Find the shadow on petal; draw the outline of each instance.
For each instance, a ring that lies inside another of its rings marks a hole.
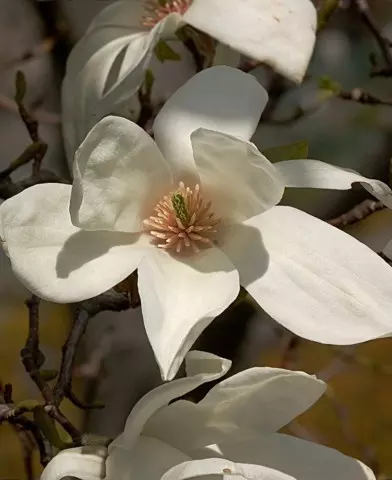
[[[84,231],[82,230],[70,236],[63,246],[57,257],[56,266],[56,271],[59,278],[67,278],[73,271],[77,270],[86,264],[108,253],[112,248],[130,245],[138,240],[141,235],[135,234],[100,231]]]
[[[270,258],[263,241],[262,235],[259,229],[250,225],[238,223],[237,224],[229,225],[222,229],[219,241],[219,247],[229,258],[239,272],[241,284],[245,283],[248,284],[262,277],[266,272],[269,266]]]

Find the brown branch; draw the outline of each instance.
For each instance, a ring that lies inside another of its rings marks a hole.
[[[39,370],[45,360],[43,355],[39,348],[39,300],[34,294],[30,299],[26,301],[26,305],[29,311],[29,331],[26,343],[20,354],[24,367],[31,378],[39,389],[46,403],[50,404],[53,403],[53,397],[52,392],[49,386],[42,377]]]
[[[93,410],[105,408],[103,404],[95,403],[86,403],[80,400],[74,393],[70,388],[67,392],[66,397],[70,400],[72,404],[79,408],[83,410]]]
[[[38,426],[32,421],[23,416],[19,416],[8,420],[11,425],[16,426],[32,434],[39,451],[41,465],[46,466],[53,457],[53,454],[51,445],[43,435]]]
[[[111,311],[118,312],[129,309],[131,306],[128,296],[122,293],[117,292],[112,289],[98,296],[88,300],[82,302],[81,306],[88,314],[90,319],[94,316],[103,311]]]
[[[39,154],[41,158],[44,156],[47,150],[47,144],[43,143],[40,141],[36,141],[29,145],[22,153],[19,157],[12,162],[7,168],[0,172],[0,181],[12,174],[16,170],[20,167],[30,162],[32,158]]]
[[[385,207],[382,202],[369,199],[367,199],[362,202],[343,214],[335,218],[328,220],[328,223],[338,228],[343,228],[360,221],[367,217],[373,213],[382,209]]]
[[[356,8],[364,25],[368,28],[378,45],[383,57],[386,67],[379,69],[380,70],[375,69],[371,72],[371,76],[392,76],[392,60],[391,43],[389,39],[382,34],[381,29],[374,17],[371,11],[367,0],[355,0],[354,5]]]
[[[355,88],[349,92],[340,91],[337,95],[337,98],[350,101],[356,102],[361,104],[370,105],[377,105],[392,106],[392,100],[386,100],[380,99],[376,97],[368,92],[366,92],[359,88]]]
[[[15,84],[16,90],[15,97],[15,101],[17,105],[20,116],[26,128],[33,143],[39,142],[46,146],[46,148],[42,148],[34,154],[31,158],[33,160],[32,175],[36,174],[40,171],[41,164],[47,149],[47,144],[39,138],[38,127],[38,121],[29,113],[24,104],[24,99],[26,91],[26,81],[23,72],[19,71],[16,73]]]
[[[36,108],[30,111],[30,113],[35,120],[42,123],[53,125],[60,125],[61,121],[60,114],[52,112],[48,112],[44,110]],[[9,98],[5,95],[0,93],[0,109],[1,109],[17,114],[19,114],[18,106],[17,106],[16,102]]]
[[[127,297],[120,293],[111,290],[92,299],[82,302],[75,313],[74,323],[70,333],[63,347],[63,355],[60,370],[56,384],[53,391],[54,405],[58,407],[64,397],[69,396],[73,400],[76,400],[72,393],[72,380],[73,366],[77,348],[80,342],[90,319],[102,311],[121,311],[130,308],[130,302]]]
[[[28,188],[34,185],[45,183],[60,183],[69,184],[70,182],[66,179],[61,178],[54,173],[50,171],[45,170],[41,170],[37,173],[29,177],[18,182],[13,182],[8,178],[4,178],[0,183],[0,199],[6,200]]]
[[[152,104],[150,94],[145,93],[141,87],[138,92],[138,97],[141,107],[138,118],[136,122],[141,128],[145,129],[148,123],[154,114],[154,108]]]
[[[71,392],[72,375],[74,359],[76,354],[76,350],[87,326],[90,317],[86,312],[79,308],[75,314],[74,323],[70,333],[62,350],[63,353],[60,370],[56,384],[53,390],[53,402],[56,407],[60,404],[64,397]]]

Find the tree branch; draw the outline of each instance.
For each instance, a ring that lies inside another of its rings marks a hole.
[[[343,228],[362,220],[378,210],[385,208],[382,202],[370,199],[367,199],[362,202],[351,209],[347,212],[335,218],[328,220],[328,223],[338,228]]]
[[[377,105],[392,106],[392,100],[383,100],[376,97],[368,92],[366,92],[359,88],[354,88],[351,92],[346,92],[342,91],[337,94],[337,98],[341,99],[355,102],[367,105],[373,105],[373,106]]]
[[[362,21],[372,34],[380,49],[386,66],[381,69],[373,69],[370,76],[392,76],[392,60],[391,43],[389,39],[382,34],[380,26],[377,23],[371,11],[367,0],[355,0],[354,4],[359,14]]]
[[[25,346],[21,351],[21,356],[22,362],[27,372],[39,389],[46,403],[50,404],[53,403],[53,397],[51,389],[42,377],[39,370],[45,359],[42,353],[39,349],[39,300],[34,294],[30,299],[26,301],[26,305],[29,311],[29,331]]]

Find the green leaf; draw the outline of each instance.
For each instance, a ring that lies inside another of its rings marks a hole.
[[[33,413],[35,423],[37,424],[47,439],[57,448],[62,450],[69,447],[69,445],[63,441],[60,437],[54,422],[50,416],[41,405],[34,408]]]
[[[339,5],[339,0],[323,0],[323,1],[320,8],[319,9],[318,14],[317,31],[320,31],[325,26],[329,19],[338,7]]]
[[[16,73],[15,82],[16,93],[15,94],[15,100],[18,104],[22,102],[24,98],[26,93],[27,87],[26,79],[24,74],[22,71],[18,70]]]
[[[163,40],[159,40],[155,48],[155,54],[159,61],[163,62],[162,63],[166,61],[166,60],[177,61],[181,60],[181,56],[171,48],[168,44],[168,43]]]
[[[325,90],[333,93],[337,95],[341,92],[342,87],[341,87],[340,83],[337,82],[331,79],[330,77],[326,76],[321,76],[318,82],[319,87],[321,90]]]
[[[308,142],[304,141],[300,141],[291,144],[280,146],[273,147],[265,149],[262,153],[270,162],[274,163],[280,161],[290,160],[305,159],[308,157]]]

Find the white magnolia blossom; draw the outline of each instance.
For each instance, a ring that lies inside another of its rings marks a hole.
[[[312,2],[307,0],[169,0],[163,5],[161,0],[123,0],[107,7],[93,20],[85,35],[74,48],[69,57],[62,91],[63,125],[67,154],[70,160],[88,132],[100,119],[109,114],[122,112],[144,80],[146,72],[159,40],[171,38],[180,27],[189,24],[236,50],[257,60],[267,63],[279,72],[297,82],[301,81],[305,73],[315,42],[316,12]],[[229,54],[229,65],[233,60]]]
[[[10,258],[14,272],[31,291],[47,300],[66,303],[80,301],[97,295],[116,285],[136,269],[145,327],[164,379],[173,378],[186,353],[205,327],[237,298],[241,284],[269,315],[296,334],[318,342],[337,344],[352,344],[387,335],[392,331],[392,270],[383,260],[361,243],[335,228],[297,209],[278,205],[286,186],[350,189],[352,182],[360,182],[387,204],[391,204],[391,190],[381,182],[313,160],[297,160],[271,164],[250,141],[267,100],[267,93],[252,76],[228,67],[214,67],[196,75],[170,98],[157,117],[153,126],[155,141],[135,123],[123,118],[108,116],[94,127],[78,150],[74,160],[74,186],[54,184],[35,185],[0,205],[0,234]]]
[[[84,480],[125,480],[132,479],[155,480],[179,480],[216,474],[228,480],[236,475],[253,480],[374,480],[374,475],[367,466],[332,449],[277,432],[292,420],[312,406],[323,394],[326,386],[322,381],[305,373],[273,368],[251,368],[216,384],[198,404],[185,400],[173,401],[203,384],[218,379],[230,369],[230,361],[204,352],[192,351],[186,358],[187,377],[172,381],[151,391],[138,402],[128,417],[123,432],[109,446],[107,455],[90,453],[82,448],[69,449],[58,454],[48,465],[42,475],[41,480],[59,480],[66,476],[74,476]]]

